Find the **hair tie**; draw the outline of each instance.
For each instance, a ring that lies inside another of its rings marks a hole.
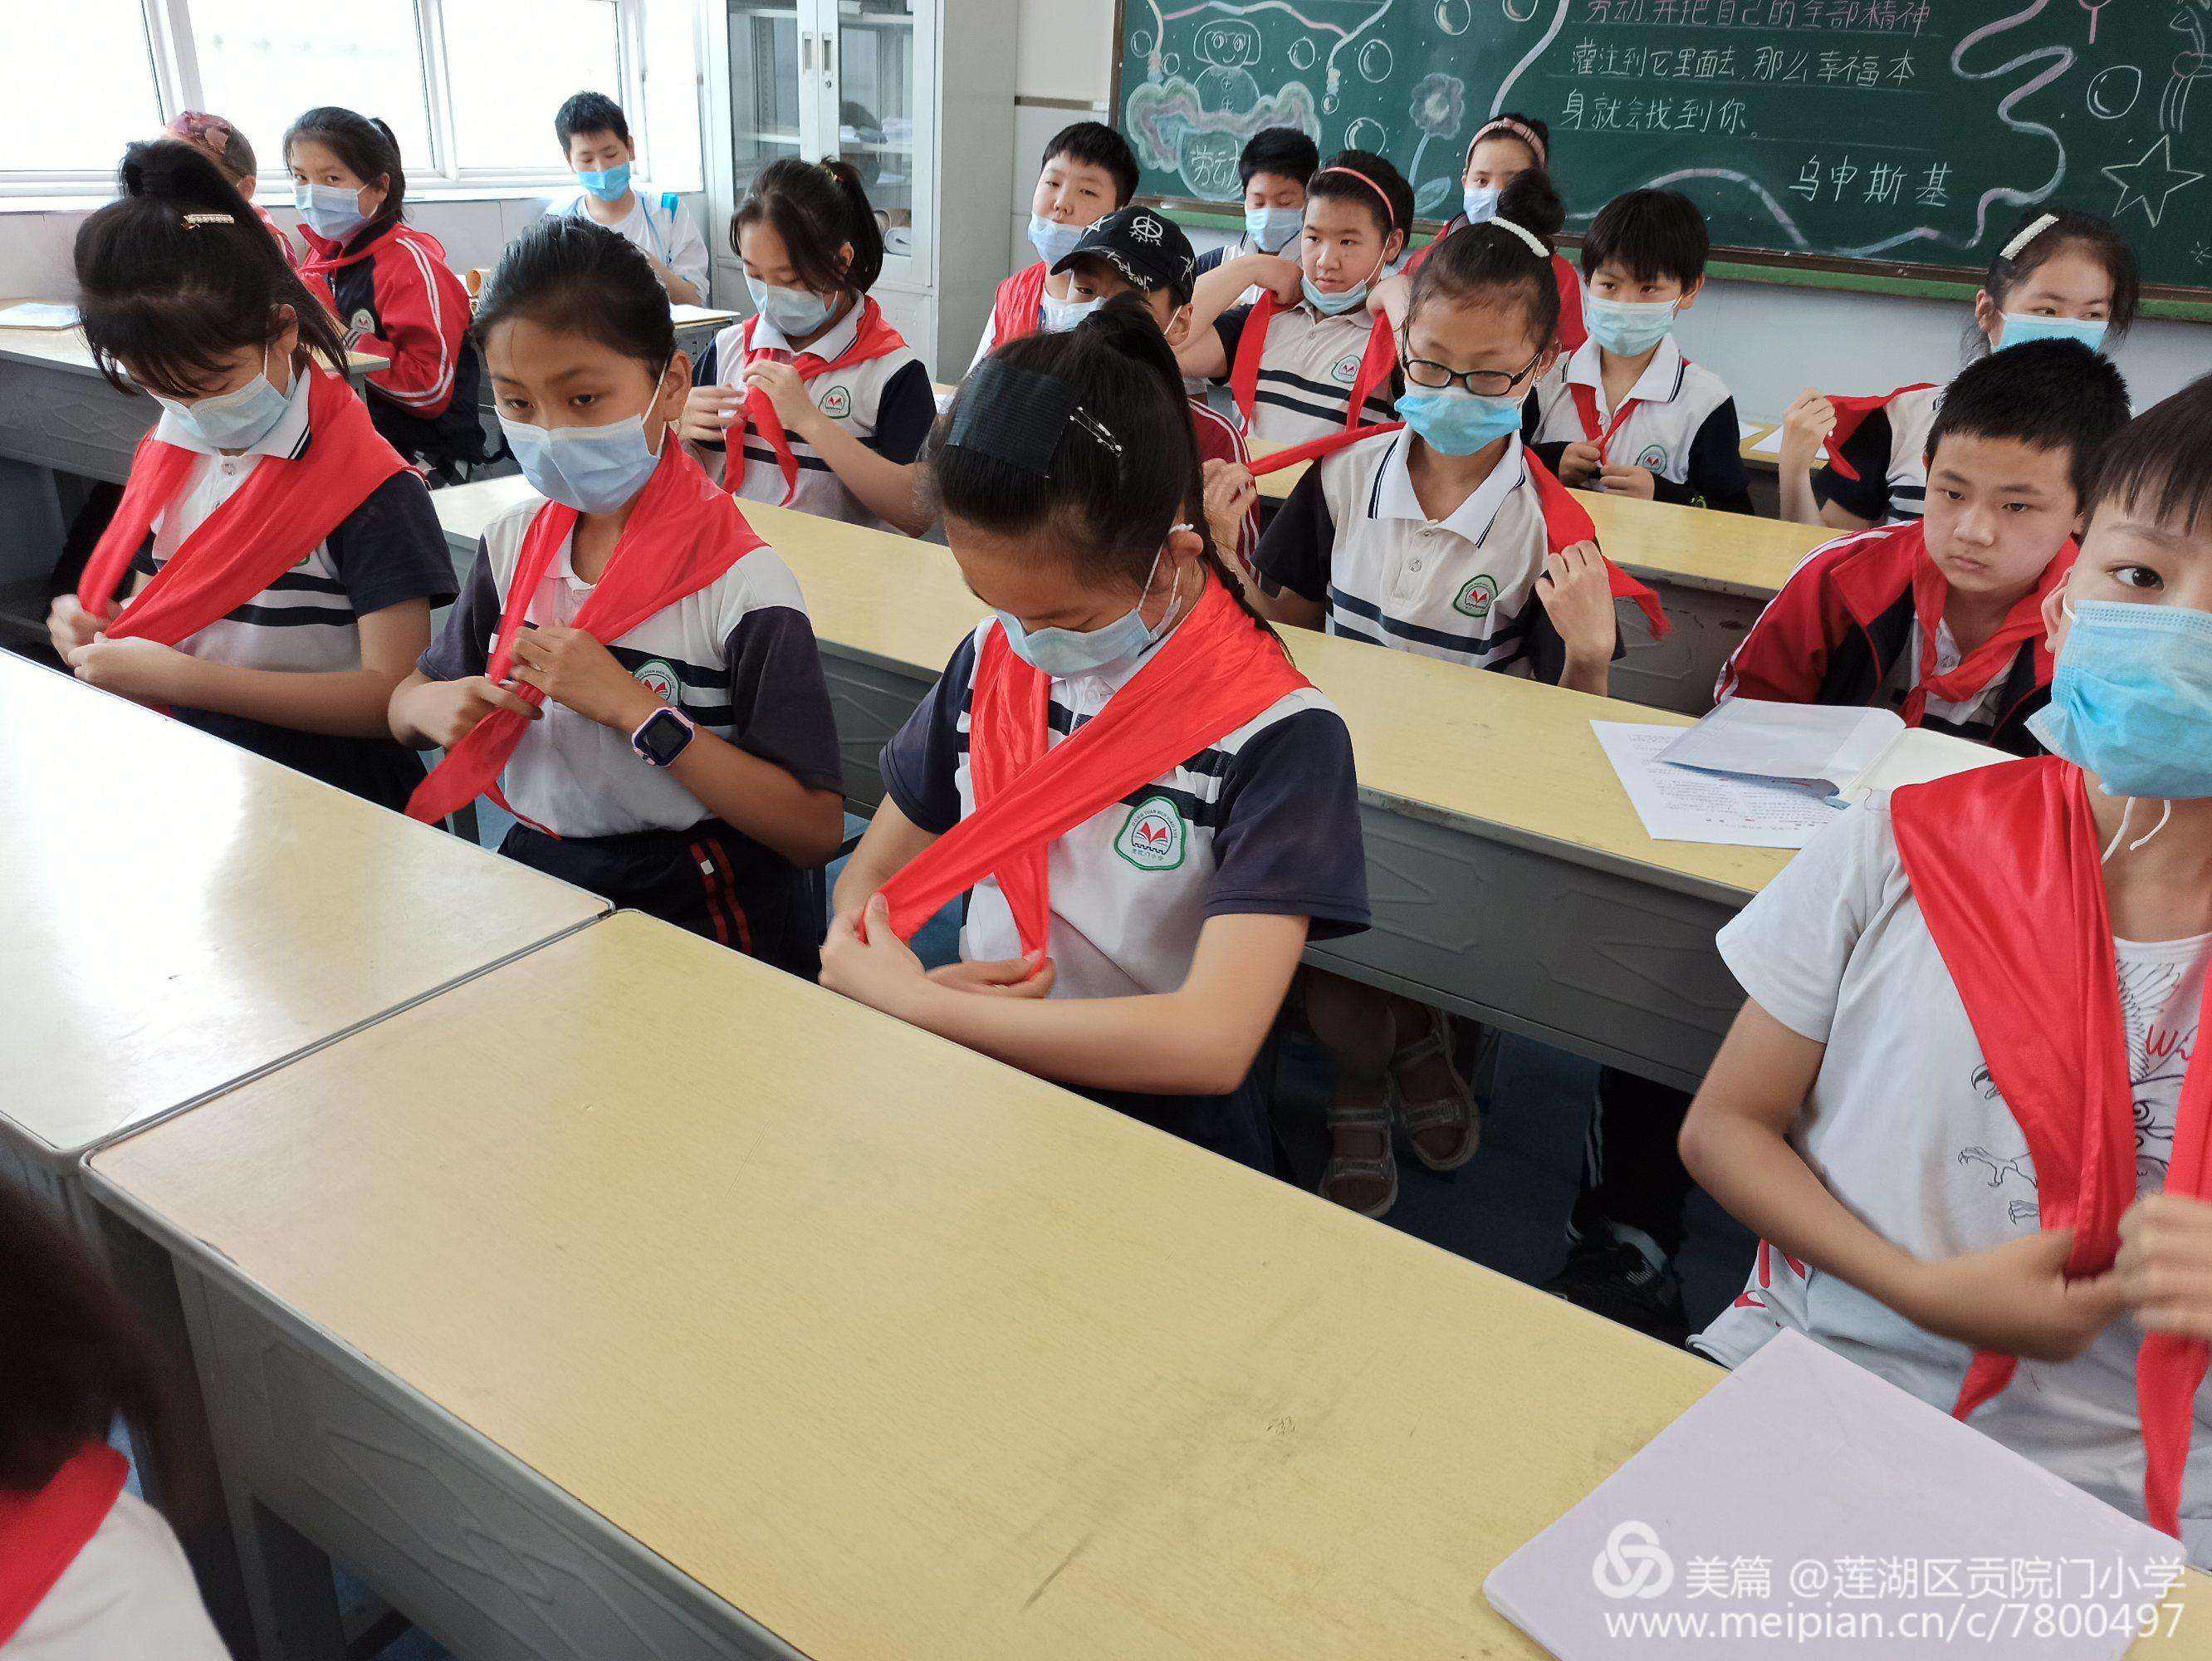
[[[1390,229],[1397,229],[1396,210],[1387,192],[1377,182],[1352,167],[1338,164],[1320,168],[1313,177],[1317,178],[1328,173],[1340,173],[1357,179],[1375,192],[1384,206],[1386,226]]]
[[[1523,143],[1530,149],[1538,167],[1547,169],[1547,147],[1542,137],[1527,124],[1510,116],[1498,116],[1492,119],[1477,129],[1468,145],[1462,172],[1471,164],[1474,149],[1485,137],[1498,132],[1504,132]]]
[[[2058,216],[2046,211],[2021,229],[2001,250],[1999,259],[2001,262],[2010,262],[2044,233],[2058,223]]]
[[[1502,217],[1492,217],[1487,223],[1516,237],[1522,242],[1540,259],[1548,259],[1549,252],[1541,240],[1529,229],[1511,220]]]

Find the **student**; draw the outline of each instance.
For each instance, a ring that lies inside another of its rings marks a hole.
[[[803,976],[814,973],[821,911],[812,872],[836,854],[842,824],[840,756],[815,639],[793,575],[671,434],[689,387],[689,360],[677,350],[665,294],[644,255],[611,231],[557,216],[543,220],[508,248],[481,297],[477,322],[508,446],[538,496],[492,520],[465,588],[438,640],[391,698],[391,729],[402,741],[448,751],[407,810],[434,821],[488,791],[518,815],[501,851],[527,864]]]
[[[1309,181],[1321,163],[1315,139],[1296,127],[1268,127],[1256,132],[1244,144],[1238,162],[1245,229],[1237,240],[1196,256],[1196,272],[1200,277],[1230,259],[1238,259],[1256,252],[1295,259],[1293,244],[1301,234]]]
[[[107,1443],[115,1420],[126,1411],[141,1424],[162,1418],[177,1389],[137,1321],[72,1233],[23,1186],[0,1182],[0,1330],[7,1334],[9,1364],[0,1369],[0,1652],[14,1661],[120,1661],[120,1658],[159,1657],[163,1661],[228,1661],[228,1653],[209,1619],[186,1559],[167,1522],[125,1487],[129,1462]]]
[[[732,240],[744,264],[757,315],[720,332],[701,361],[679,429],[711,469],[720,465],[734,495],[918,536],[928,527],[915,501],[912,465],[937,414],[928,372],[868,293],[882,268],[882,234],[854,169],[844,161],[784,159],[763,168],[732,221]],[[733,473],[723,454],[732,424],[738,427],[742,453]]]
[[[1148,208],[1122,208],[1094,226],[1060,265],[1071,277],[1070,296],[1091,316],[1140,315],[1158,329],[1171,352],[1188,342],[1195,265],[1188,237],[1174,222]],[[1217,549],[1234,557],[1233,571],[1249,584],[1259,538],[1258,493],[1243,435],[1237,424],[1194,396],[1186,399],[1204,480],[1206,517]],[[1124,295],[1130,297],[1126,309],[1112,303]]]
[[[1579,256],[1589,290],[1583,313],[1590,338],[1540,384],[1531,403],[1530,437],[1536,452],[1568,486],[1745,514],[1753,512],[1735,403],[1717,374],[1686,358],[1673,335],[1675,316],[1692,307],[1703,284],[1709,240],[1704,215],[1678,191],[1647,190],[1626,192],[1596,215]]]
[[[647,187],[634,186],[631,175],[637,152],[620,105],[601,93],[580,91],[562,103],[554,126],[566,161],[582,186],[572,198],[548,204],[547,213],[590,220],[623,236],[644,252],[672,302],[704,306],[708,291],[709,258],[705,238],[673,191],[655,195]]]
[[[1310,179],[1297,264],[1264,253],[1223,262],[1197,283],[1190,338],[1177,356],[1185,374],[1226,383],[1253,438],[1286,445],[1389,420],[1396,385],[1389,330],[1364,309],[1370,287],[1402,252],[1414,210],[1412,191],[1389,161],[1368,152],[1346,149],[1334,156]],[[1264,290],[1255,305],[1230,306],[1233,299],[1255,283]]]
[[[2191,1433],[2206,1360],[2193,1311],[2212,1275],[2203,1226],[2212,1184],[2212,1074],[2200,1041],[2212,927],[2212,381],[2203,379],[2133,422],[2104,452],[2089,492],[2081,554],[2042,610],[2058,664],[2052,698],[2033,730],[2052,753],[1880,795],[1838,817],[1718,936],[1721,952],[1748,997],[1699,1092],[1681,1139],[1689,1169],[1765,1243],[1744,1293],[1694,1342],[1723,1365],[1736,1366],[1784,1327],[1804,1332],[2116,1506],[2179,1536],[2193,1563],[2212,1563],[2212,1442]]]
[[[165,134],[203,151],[252,208],[252,211],[282,250],[288,265],[296,269],[301,263],[299,252],[283,230],[255,199],[258,186],[258,158],[249,142],[232,124],[220,117],[201,112],[186,111],[180,113],[165,130]]]
[[[1140,171],[1134,153],[1118,132],[1097,121],[1080,121],[1060,130],[1047,145],[1032,198],[1028,236],[1040,259],[999,283],[989,319],[969,366],[971,371],[998,346],[1037,331],[1065,330],[1076,322],[1065,277],[1051,275],[1052,270],[1092,223],[1127,204],[1136,192]]]
[[[1918,518],[1924,509],[1926,440],[1942,389],[1922,382],[1882,395],[1846,398],[1806,391],[1785,411],[1778,463],[1783,518],[1850,531]],[[2108,219],[2070,210],[2030,209],[1993,260],[1975,301],[1967,340],[1976,354],[2041,338],[2070,338],[2101,352],[2119,341],[2132,324],[2140,303],[2140,278],[2134,254]],[[1825,452],[1829,465],[1816,474],[1814,463]]]
[[[1095,317],[1072,331],[1013,342],[971,374],[933,438],[926,465],[963,578],[995,614],[959,645],[939,684],[883,752],[886,798],[838,883],[822,980],[846,995],[1100,1099],[1232,1159],[1268,1170],[1273,1141],[1254,1068],[1307,941],[1357,932],[1369,922],[1352,757],[1344,722],[1243,605],[1201,524],[1200,472],[1173,361],[1155,331],[1110,327]],[[902,940],[948,900],[971,889],[958,964],[927,974]]]
[[[319,106],[301,115],[284,136],[284,151],[310,256],[301,274],[337,318],[349,346],[384,356],[389,366],[367,374],[368,404],[377,429],[403,455],[425,464],[441,483],[457,480],[462,465],[487,459],[477,405],[481,365],[468,338],[470,297],[436,239],[404,222],[405,179],[398,145],[386,124],[340,107]]]
[[[334,325],[280,257],[246,204],[200,150],[175,141],[131,145],[120,168],[121,198],[94,213],[79,230],[74,252],[84,335],[102,369],[152,393],[164,411],[134,456],[128,485],[74,593],[55,600],[48,621],[53,648],[88,684],[163,707],[187,723],[385,806],[399,806],[422,775],[416,758],[392,742],[382,716],[390,693],[430,639],[429,611],[454,595],[451,562],[425,486],[377,432],[339,373],[344,359]]]
[[[1271,618],[1480,669],[1513,670],[1580,691],[1604,694],[1617,642],[1613,575],[1591,543],[1588,517],[1521,441],[1522,400],[1556,357],[1557,295],[1544,234],[1501,217],[1446,237],[1415,278],[1402,350],[1404,427],[1364,438],[1315,462],[1262,537],[1258,563],[1260,606]],[[1334,1202],[1378,1217],[1394,1203],[1399,1184],[1390,1136],[1394,1106],[1419,1156],[1431,1170],[1452,1170],[1473,1156],[1479,1135],[1472,1098],[1455,1067],[1452,1025],[1438,1011],[1318,972],[1307,977],[1308,1018],[1338,1064],[1338,1085],[1328,1114],[1334,1148],[1319,1190]],[[1559,228],[1564,209],[1547,187],[1515,187],[1547,234]]]

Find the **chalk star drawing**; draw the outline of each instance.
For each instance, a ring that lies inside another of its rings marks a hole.
[[[2119,197],[2111,214],[2117,220],[2131,206],[2141,204],[2152,227],[2159,226],[2171,195],[2206,177],[2203,173],[2174,167],[2171,155],[2172,134],[2163,134],[2136,161],[2107,167],[2100,171],[2119,187]]]

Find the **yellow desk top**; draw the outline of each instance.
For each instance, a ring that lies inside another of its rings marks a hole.
[[[620,914],[97,1153],[91,1168],[283,1305],[422,1394],[810,1656],[936,1661],[1536,1656],[1481,1599],[1483,1576],[1649,1440],[1721,1377],[1715,1367],[939,1039],[636,914]]]
[[[1647,836],[1589,726],[1592,719],[1687,727],[1688,717],[1295,629],[1283,630],[1299,666],[1341,711],[1352,733],[1362,794],[1420,817],[1462,820],[1519,845],[1583,850],[1604,861],[1631,865],[1659,886],[1748,897],[1788,862],[1786,851],[1654,841]],[[745,515],[797,572],[818,638],[830,649],[936,674],[986,610],[964,587],[947,551],[934,545],[748,501]],[[432,496],[450,537],[471,539],[501,509],[532,495],[523,480],[510,478],[437,490]]]
[[[599,899],[11,654],[0,659],[0,1116],[51,1150],[74,1151],[243,1076],[604,912]]]
[[[99,377],[100,372],[80,326],[54,329],[0,327],[0,358],[46,364]],[[349,371],[357,374],[386,368],[385,358],[356,351],[348,351]],[[0,306],[24,303],[21,298],[0,301]],[[74,304],[74,301],[46,301],[41,303]]]

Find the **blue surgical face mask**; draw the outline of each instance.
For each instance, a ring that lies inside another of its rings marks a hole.
[[[1484,223],[1495,217],[1502,192],[1498,186],[1463,186],[1462,204],[1464,213],[1470,225]]]
[[[2072,623],[2057,658],[2051,703],[2029,720],[2028,730],[2048,748],[2095,776],[2109,794],[2179,800],[2212,798],[2212,613],[2185,607],[2093,600],[2069,609]]]
[[[1455,386],[1444,388],[1409,387],[1396,399],[1395,407],[1417,436],[1441,454],[1467,456],[1521,429],[1524,400],[1519,398],[1483,396]]]
[[[1637,357],[1656,347],[1670,331],[1680,301],[1629,302],[1586,294],[1583,303],[1583,315],[1588,334],[1606,350],[1624,357]]]
[[[1080,301],[1055,299],[1048,293],[1040,297],[1040,326],[1042,333],[1068,332],[1103,305],[1103,298],[1097,297]]]
[[[1155,642],[1175,614],[1177,594],[1172,594],[1158,630],[1146,624],[1141,613],[1165,548],[1156,556],[1138,605],[1100,628],[1085,632],[1054,627],[1030,630],[1016,618],[1002,610],[994,611],[1014,653],[1048,677],[1062,678],[1099,672],[1132,659]]]
[[[660,458],[646,439],[642,413],[599,426],[547,429],[499,417],[509,447],[528,484],[541,496],[585,513],[608,513],[631,500],[649,482]]]
[[[585,190],[603,202],[611,203],[618,200],[629,191],[631,174],[631,163],[625,161],[603,170],[576,169],[576,176]]]
[[[2075,340],[2100,353],[2108,326],[2106,321],[2002,313],[1997,350],[2043,339]]]
[[[744,278],[757,311],[788,339],[811,335],[823,328],[835,307],[835,301],[806,289],[780,287],[764,283],[748,273]]]
[[[1074,250],[1087,228],[1065,225],[1042,217],[1032,212],[1029,225],[1029,240],[1049,271]]]
[[[1369,293],[1370,283],[1365,281],[1340,293],[1326,293],[1317,289],[1310,277],[1302,279],[1303,294],[1306,301],[1325,315],[1340,315],[1364,305]]]
[[[1246,235],[1255,246],[1267,253],[1279,253],[1303,229],[1304,209],[1294,207],[1269,206],[1245,209]]]
[[[294,205],[312,230],[329,241],[341,242],[368,222],[359,208],[359,190],[296,182],[294,188]]]
[[[283,417],[289,405],[289,393],[276,388],[267,374],[268,350],[265,347],[263,370],[243,386],[189,404],[155,393],[157,403],[212,449],[234,451],[246,450],[266,436]]]

